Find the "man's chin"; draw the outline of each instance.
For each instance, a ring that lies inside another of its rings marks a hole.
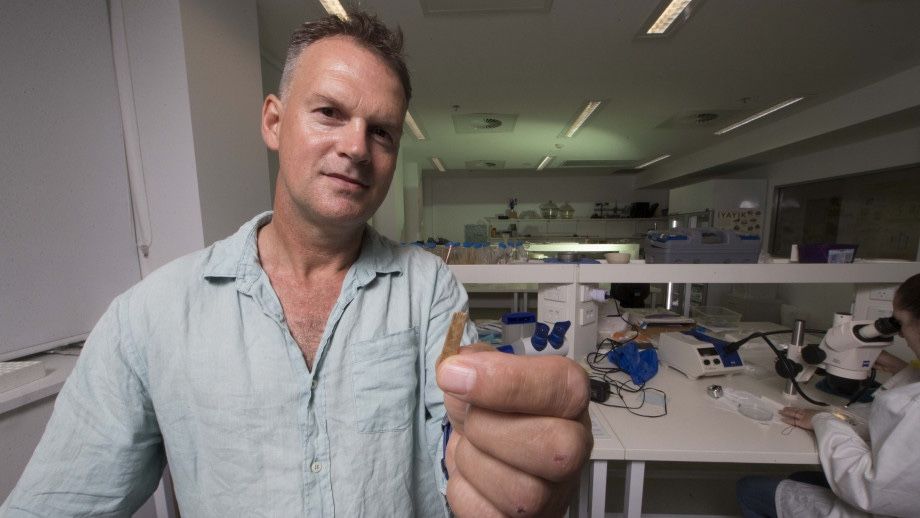
[[[344,230],[350,228],[363,226],[373,215],[374,211],[369,209],[365,206],[349,206],[326,207],[319,207],[313,214],[313,218],[317,223],[335,228],[340,228]]]

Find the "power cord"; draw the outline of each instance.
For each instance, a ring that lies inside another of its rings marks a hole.
[[[778,334],[785,334],[791,332],[787,330],[776,330],[778,331],[760,332],[752,333],[746,337],[731,343],[726,348],[726,352],[735,352],[743,345],[749,341],[756,338],[763,338],[764,342],[769,346],[783,366],[786,366],[787,357],[785,357],[767,336]],[[793,387],[804,399],[813,404],[820,406],[829,406],[828,403],[816,400],[807,395],[795,379],[795,373],[786,372],[784,377],[792,382]],[[805,333],[822,334],[826,331],[806,329]]]
[[[618,374],[627,375],[623,370],[613,365],[608,359],[608,353],[613,350],[624,345],[636,337],[635,336],[625,341],[616,341],[611,338],[607,338],[598,343],[595,351],[589,352],[585,359],[591,371],[590,378],[605,383],[612,389],[610,394],[617,397],[621,403],[609,403],[605,401],[594,401],[602,406],[625,409],[632,414],[640,417],[655,418],[662,417],[668,414],[667,405],[667,394],[659,389],[645,386],[645,384],[635,385],[630,378],[623,380],[616,379],[613,375]],[[663,412],[656,414],[650,414],[642,413],[635,411],[645,407],[647,392],[653,392],[661,395],[663,403]],[[640,394],[641,398],[637,404],[630,404],[623,396]]]

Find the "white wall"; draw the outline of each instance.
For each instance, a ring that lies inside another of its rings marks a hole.
[[[747,208],[765,208],[767,195],[767,181],[760,179],[713,179],[670,190],[668,207],[670,214],[676,214],[702,211],[708,209],[713,210]]]
[[[155,2],[140,0],[123,0],[123,8],[133,90],[152,236],[149,256],[141,260],[144,275],[169,261],[201,247],[205,244],[195,160],[194,139],[190,114],[189,95],[180,12],[178,0]]]
[[[255,0],[225,2],[124,0],[125,25],[144,174],[152,231],[150,255],[141,262],[145,274],[175,258],[198,249],[235,231],[239,225],[260,211],[270,209],[269,180],[266,152],[259,133],[259,117],[262,95]]]
[[[586,218],[592,214],[595,201],[617,202],[621,206],[634,202],[644,201],[660,204],[663,209],[667,204],[667,189],[649,189],[635,190],[634,185],[635,175],[580,175],[576,172],[515,174],[439,173],[426,171],[423,176],[424,204],[424,220],[423,237],[442,237],[453,240],[464,240],[464,224],[480,223],[482,219],[504,213],[509,198],[518,198],[519,204],[516,209],[519,215],[524,211],[533,210],[539,214],[539,205],[551,200],[558,205],[568,202],[575,210],[575,217]]]
[[[850,143],[840,145],[786,159],[738,173],[749,177],[766,179],[766,191],[765,248],[768,248],[771,229],[775,189],[780,186],[820,180],[920,163],[920,123],[917,127],[899,130]],[[798,318],[804,318],[808,326],[814,328],[825,328],[830,326],[834,312],[849,311],[855,296],[855,285],[842,278],[840,284],[824,285],[793,284],[775,286],[776,298],[783,303],[796,306]],[[672,191],[672,204],[674,204],[674,191],[681,191],[685,198],[694,198],[694,192],[708,191],[710,180]],[[727,182],[732,180],[719,179],[715,182]],[[920,214],[917,219],[920,225]]]
[[[423,239],[422,231],[423,221],[423,207],[422,174],[418,163],[412,162],[406,162],[403,167],[404,175],[404,203],[405,225],[405,240],[411,242]]]
[[[192,124],[204,239],[206,245],[232,234],[243,223],[259,212],[270,209],[269,180],[266,151],[259,128],[262,99],[262,89],[256,0],[182,0],[180,4]]]
[[[748,174],[764,177],[768,180],[768,194],[767,213],[772,214],[774,189],[781,186],[825,179],[920,163],[920,120],[917,127],[877,136],[859,142],[838,146],[777,162],[749,170]],[[772,221],[768,220],[765,228],[769,232]]]
[[[402,154],[397,160],[393,177],[387,196],[372,218],[371,223],[376,230],[382,235],[398,242],[405,242],[404,177]]]
[[[224,2],[192,0],[123,0],[124,26],[134,106],[153,238],[149,256],[141,260],[141,273],[146,273],[172,259],[202,247],[211,240],[223,237],[259,210],[269,208],[267,162],[257,128],[261,93],[255,0]],[[110,29],[104,0],[80,2],[81,8],[70,2],[6,3],[0,9],[4,22],[16,23],[24,18],[10,18],[22,11],[31,17],[44,15],[45,28],[29,35],[39,37],[65,26],[82,33],[62,55],[67,67],[84,67],[101,78],[112,71],[96,64],[113,62]],[[53,396],[4,416],[0,425],[1,449],[21,448],[0,458],[0,501],[15,481],[46,423]],[[101,155],[114,149],[124,164],[124,142],[85,145],[85,135],[102,136],[104,127],[90,119],[76,118],[85,134],[65,135],[61,140],[48,138],[48,132],[70,131],[67,126],[53,123],[70,112],[43,113],[56,108],[54,103],[33,102],[23,94],[17,100],[33,110],[31,121],[44,122],[37,115],[50,116],[44,131],[37,131],[33,140],[45,146],[35,157],[65,161],[89,149]],[[21,79],[63,88],[68,105],[90,102],[84,84],[75,84],[70,76],[52,77],[60,65],[31,46],[18,41],[2,50],[0,57],[16,54],[18,60],[28,61],[35,72]],[[130,214],[112,209],[108,218],[130,227]],[[63,265],[58,268],[76,278],[84,272]],[[16,101],[22,90],[11,88],[2,92]],[[135,516],[152,516],[152,507],[149,503]],[[113,91],[109,95],[112,107],[118,106],[120,97]],[[89,59],[73,58],[70,53],[91,52]],[[2,174],[29,173],[29,169],[3,170]],[[83,46],[88,37],[105,46]],[[70,160],[75,181],[82,173]],[[78,217],[57,224],[70,225],[81,223]],[[3,72],[8,70],[0,66],[0,84],[7,85]],[[73,196],[72,205],[80,210],[82,201]],[[111,122],[121,131],[121,121],[115,116]],[[66,254],[47,254],[66,262]],[[93,188],[87,180],[77,190]],[[127,207],[129,194],[125,188],[124,203]],[[98,88],[92,94],[107,95]],[[6,440],[15,433],[16,442]],[[84,26],[91,14],[93,23]]]
[[[831,178],[839,176],[920,163],[920,127],[917,127],[871,138],[857,143],[839,146],[782,161],[752,170],[752,174],[765,175],[768,180],[768,192],[772,193],[779,186]],[[850,283],[828,286],[806,285],[789,285],[780,287],[778,297],[785,303],[794,305],[801,311],[809,326],[829,327],[834,311],[850,311],[850,303],[855,299],[855,287]],[[768,198],[767,214],[772,214],[774,200],[772,194]],[[765,227],[768,233],[771,228],[772,218],[768,218]]]
[[[719,143],[688,155],[674,158],[651,167],[639,175],[637,185],[649,187],[752,156],[869,121],[920,105],[920,66],[916,66],[864,87],[816,105],[809,105],[811,100],[802,101],[803,107],[791,109],[796,113],[786,116],[779,116],[726,135]]]

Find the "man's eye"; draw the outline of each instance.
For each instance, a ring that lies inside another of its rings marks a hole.
[[[334,117],[336,113],[336,109],[329,107],[324,107],[319,110],[322,115],[328,117]]]
[[[390,141],[391,139],[390,133],[381,128],[376,128],[372,130],[372,134],[377,137],[380,138]]]

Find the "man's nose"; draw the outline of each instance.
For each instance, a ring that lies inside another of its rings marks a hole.
[[[370,157],[368,141],[369,136],[368,133],[367,123],[361,120],[355,120],[342,127],[341,137],[338,143],[339,148],[338,151],[340,155],[346,156],[352,161],[358,163],[367,162]]]

